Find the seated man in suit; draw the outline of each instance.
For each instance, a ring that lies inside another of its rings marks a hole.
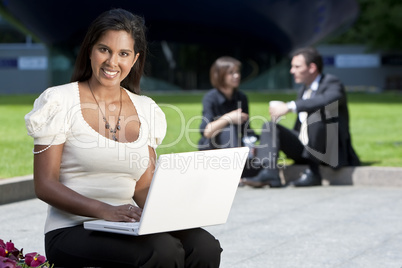
[[[320,164],[328,165],[334,168],[361,165],[351,143],[351,136],[349,130],[349,115],[345,90],[339,79],[332,75],[322,73],[323,63],[322,58],[316,49],[309,47],[299,49],[292,53],[291,67],[290,72],[294,77],[295,83],[302,84],[298,92],[297,99],[288,103],[277,101],[270,103],[269,111],[272,121],[264,124],[260,138],[260,143],[257,150],[257,156],[262,167],[261,171],[254,177],[244,178],[242,183],[255,187],[260,187],[267,185],[274,187],[281,186],[278,167],[276,166],[279,150],[283,151],[286,155],[298,164],[305,164],[309,166],[297,180],[290,183],[295,186],[313,186],[322,184],[322,179],[319,169]],[[288,129],[277,123],[281,117],[290,112],[296,112],[298,116],[293,129]]]

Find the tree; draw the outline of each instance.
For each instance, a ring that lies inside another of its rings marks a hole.
[[[358,0],[360,7],[360,14],[354,25],[347,31],[339,36],[338,36],[328,41],[331,43],[344,44],[366,44],[369,50],[379,49],[385,51],[402,51],[402,38],[400,37],[402,33],[402,0]]]

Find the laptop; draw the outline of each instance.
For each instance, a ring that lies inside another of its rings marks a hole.
[[[249,151],[249,147],[240,147],[236,148],[220,149],[159,155],[153,178],[143,210],[140,222],[114,222],[103,220],[95,220],[83,222],[85,229],[133,235],[141,235],[187,229],[222,224],[226,223],[238,186]]]

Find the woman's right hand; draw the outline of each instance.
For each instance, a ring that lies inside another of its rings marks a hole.
[[[218,119],[207,124],[204,130],[203,136],[207,138],[211,138],[215,136],[220,133],[223,128],[230,124],[240,125],[246,122],[249,118],[248,114],[244,113],[243,113],[241,108],[237,109],[225,114]]]

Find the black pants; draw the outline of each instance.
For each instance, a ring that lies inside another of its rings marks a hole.
[[[241,133],[239,133],[239,127],[236,125],[228,125],[220,131],[220,133],[213,137],[209,139],[202,137],[199,142],[198,146],[199,150],[205,150],[218,149],[238,147],[242,146],[241,135]]]
[[[56,267],[72,267],[76,268],[83,267],[169,267],[219,267],[220,261],[220,255],[222,251],[219,241],[214,238],[210,233],[200,228],[172,232],[138,236],[134,236],[96,231],[85,230],[82,225],[60,229],[49,232],[45,235],[45,245],[47,260]]]
[[[304,146],[298,138],[299,133],[293,130],[287,128],[281,125],[270,122],[266,122],[263,126],[262,132],[260,136],[260,143],[257,148],[257,158],[263,167],[270,169],[276,169],[283,164],[278,158],[279,156],[279,150],[285,153],[287,157],[294,160],[296,164],[305,164],[309,165],[313,172],[318,172],[319,162],[312,157],[304,157]]]

